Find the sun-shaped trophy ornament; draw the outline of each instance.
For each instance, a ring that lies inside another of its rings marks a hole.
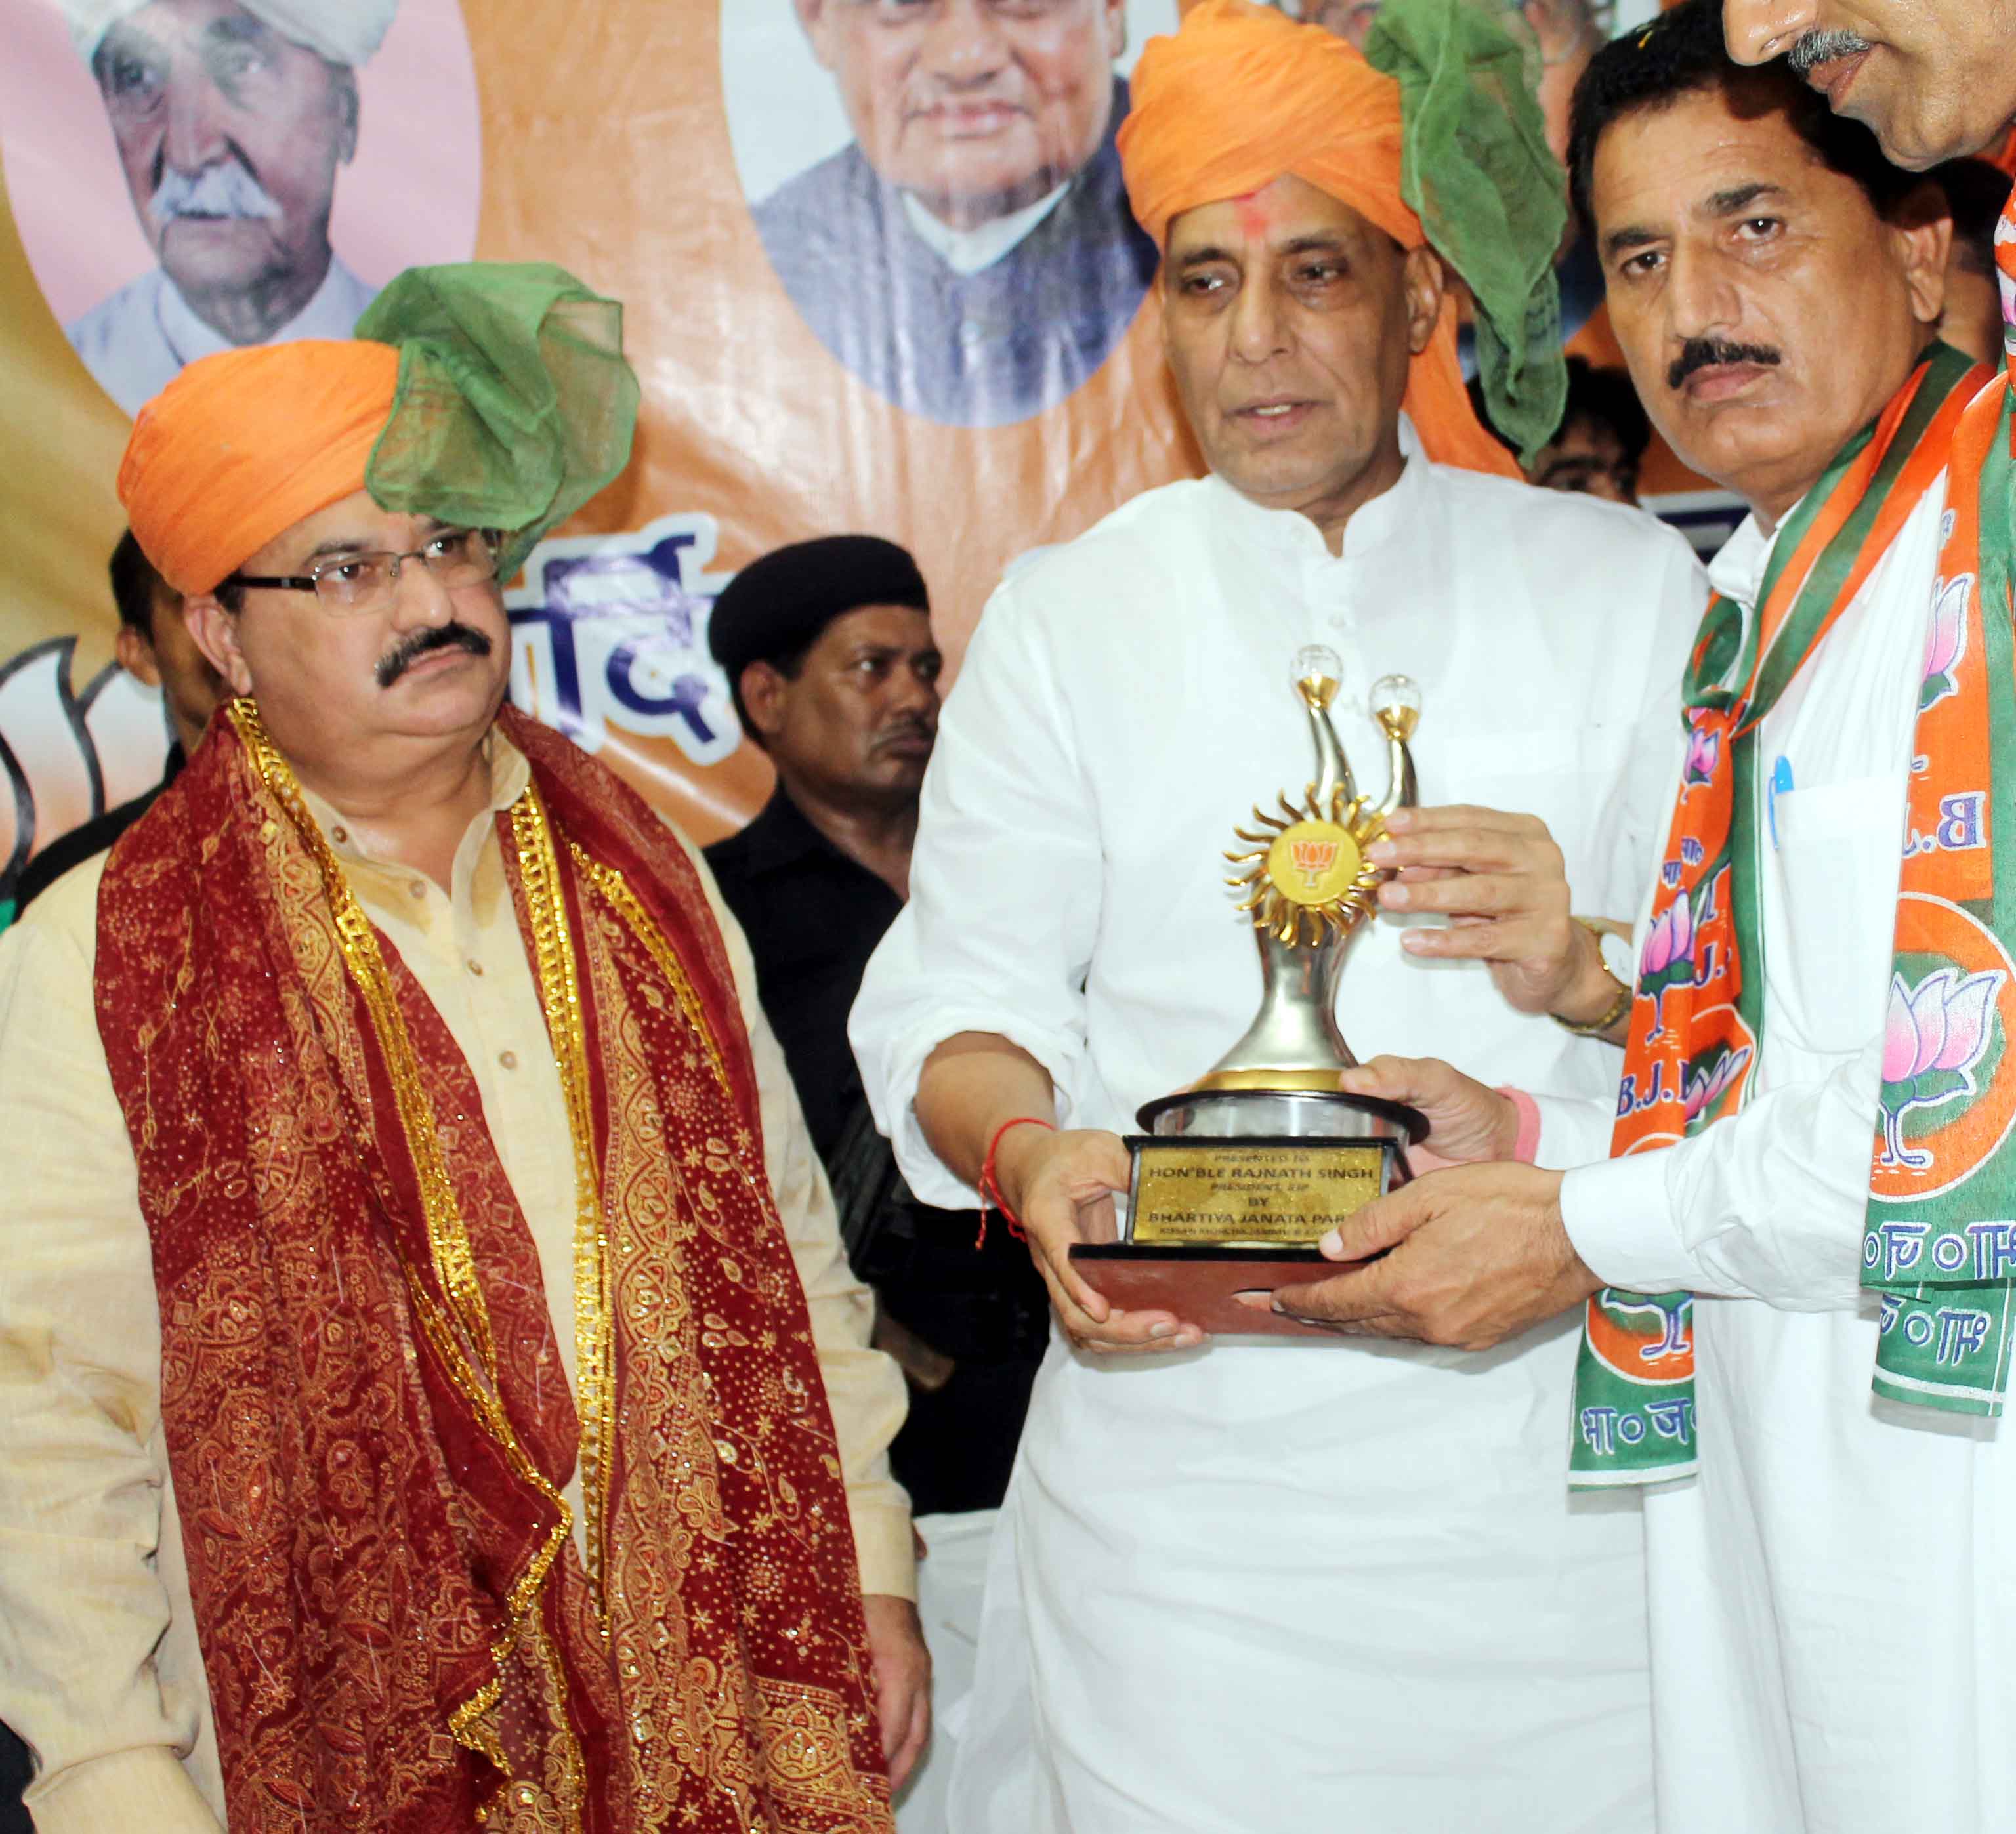
[[[1310,717],[1319,771],[1299,807],[1280,794],[1278,815],[1256,806],[1253,828],[1234,830],[1246,850],[1227,852],[1226,858],[1241,870],[1227,883],[1247,894],[1237,908],[1284,944],[1316,944],[1327,933],[1341,937],[1371,913],[1380,884],[1390,875],[1366,858],[1368,847],[1384,833],[1388,815],[1413,797],[1413,765],[1406,747],[1420,719],[1420,692],[1409,678],[1389,674],[1374,685],[1369,710],[1391,747],[1391,775],[1387,799],[1377,804],[1357,791],[1328,714],[1338,692],[1338,660],[1328,649],[1312,645],[1297,656],[1293,684]]]
[[[1230,879],[1258,944],[1262,994],[1256,1019],[1229,1052],[1195,1084],[1140,1108],[1126,1229],[1121,1242],[1072,1249],[1088,1280],[1122,1307],[1168,1304],[1181,1294],[1186,1315],[1222,1329],[1299,1329],[1237,1296],[1308,1278],[1318,1240],[1343,1217],[1406,1178],[1404,1145],[1426,1138],[1427,1121],[1413,1108],[1342,1091],[1339,1077],[1357,1063],[1337,1026],[1337,994],[1348,948],[1374,912],[1378,887],[1391,872],[1367,858],[1395,811],[1417,800],[1410,743],[1420,721],[1421,696],[1406,676],[1387,675],[1372,689],[1368,710],[1388,750],[1388,786],[1377,801],[1359,791],[1330,717],[1343,673],[1335,653],[1317,645],[1298,653],[1291,675],[1314,744],[1317,771],[1298,804],[1279,794],[1277,815],[1255,807],[1252,827],[1235,829],[1243,849],[1225,855],[1240,871]]]

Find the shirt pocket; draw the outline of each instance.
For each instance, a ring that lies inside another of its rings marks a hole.
[[[1902,785],[1884,777],[1867,777],[1777,794],[1774,804],[1761,812],[1767,886],[1776,888],[1779,921],[1766,912],[1766,940],[1767,988],[1780,1009],[1766,1020],[1788,1022],[1794,1042],[1823,1055],[1845,1055],[1861,1049],[1881,1022],[1893,932],[1902,847]]]
[[[1463,804],[1539,817],[1561,850],[1578,910],[1629,921],[1641,889],[1634,876],[1628,883],[1617,869],[1614,832],[1622,818],[1629,728],[1620,722],[1514,728],[1489,735],[1471,732],[1438,739],[1424,735],[1416,745],[1423,804]]]

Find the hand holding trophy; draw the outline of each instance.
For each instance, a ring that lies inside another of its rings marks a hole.
[[[1255,809],[1253,828],[1236,830],[1241,848],[1228,854],[1260,954],[1263,992],[1255,1021],[1216,1066],[1190,1088],[1145,1104],[1137,1117],[1146,1132],[1127,1140],[1133,1159],[1128,1218],[1121,1242],[1071,1249],[1076,1271],[1113,1303],[1129,1310],[1167,1307],[1216,1331],[1301,1332],[1302,1327],[1238,1296],[1306,1280],[1312,1263],[1327,1268],[1315,1245],[1339,1221],[1406,1178],[1403,1145],[1426,1137],[1427,1121],[1412,1108],[1341,1091],[1339,1075],[1357,1062],[1338,1028],[1335,1008],[1345,958],[1389,872],[1365,858],[1394,810],[1417,800],[1409,742],[1420,720],[1420,693],[1406,676],[1385,676],[1372,689],[1370,710],[1388,741],[1388,786],[1378,803],[1359,792],[1330,717],[1342,669],[1334,652],[1315,645],[1297,654],[1293,680],[1314,741],[1317,774],[1299,806],[1280,796],[1277,815]]]

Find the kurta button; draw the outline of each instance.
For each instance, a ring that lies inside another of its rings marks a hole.
[[[425,898],[427,888],[425,883],[419,879],[411,882],[409,888],[412,896],[416,899]]]
[[[344,826],[338,825],[331,829],[331,839],[339,845],[348,843],[349,837],[347,831]]]
[[[507,1049],[499,1054],[499,1062],[506,1070],[515,1070],[517,1066],[518,1060],[515,1052]]]
[[[484,967],[481,961],[472,958],[466,964],[468,970],[473,976],[481,976],[484,972]]]

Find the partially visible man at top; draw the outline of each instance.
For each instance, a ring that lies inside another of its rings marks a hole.
[[[1113,137],[1129,106],[1127,87],[1112,69],[1125,46],[1125,0],[794,0],[818,59],[834,77],[855,141],[791,180],[755,208],[754,220],[773,266],[801,313],[833,354],[869,386],[901,407],[941,423],[983,426],[1022,420],[1064,399],[1099,369],[1132,323],[1154,269],[1154,250],[1130,214]]]
[[[129,528],[116,545],[108,566],[112,595],[121,619],[116,649],[122,667],[142,684],[160,689],[171,739],[160,784],[56,838],[30,860],[16,885],[14,901],[16,915],[69,868],[104,850],[147,811],[162,789],[180,771],[229,689],[190,632],[184,617],[182,596],[161,579]]]
[[[1525,1340],[1485,1370],[1326,1342],[1213,1338],[1169,1311],[1115,1311],[1068,1261],[1072,1243],[1111,1237],[1138,1106],[1193,1083],[1251,1023],[1262,990],[1252,929],[1222,885],[1223,851],[1255,804],[1309,780],[1309,735],[1291,680],[1304,645],[1334,653],[1340,735],[1363,771],[1385,750],[1366,703],[1389,671],[1414,678],[1425,709],[1416,748],[1424,798],[1495,807],[1540,856],[1557,847],[1584,912],[1621,912],[1651,868],[1672,724],[1669,686],[1704,593],[1685,544],[1643,516],[1530,486],[1471,412],[1458,366],[1445,255],[1478,296],[1494,415],[1529,448],[1558,418],[1558,358],[1514,376],[1532,336],[1564,210],[1561,179],[1522,87],[1509,114],[1475,79],[1518,66],[1518,50],[1479,10],[1394,0],[1371,42],[1388,76],[1336,38],[1240,0],[1208,0],[1144,50],[1122,148],[1136,210],[1161,244],[1165,341],[1179,394],[1212,473],[1143,494],[1082,537],[1014,569],[988,604],[945,713],[923,800],[909,903],[870,966],[850,1026],[870,1095],[910,1184],[929,1202],[970,1205],[984,1170],[1028,1235],[1062,1328],[1040,1374],[996,1542],[951,1819],[960,1834],[1265,1834],[1339,1827],[1566,1834],[1651,1829],[1640,1532],[1636,1508],[1571,1509],[1558,1475],[1574,1341],[1565,1328]],[[1337,1010],[1357,1051],[1474,1045],[1508,1078],[1606,1095],[1615,1057],[1536,1010],[1513,1013],[1481,971],[1427,961],[1393,922],[1367,926],[1345,962]],[[1425,168],[1478,207],[1420,220],[1402,203],[1402,184]],[[1540,1148],[1557,1164],[1590,1148],[1558,1137]]]
[[[1573,1422],[1576,1481],[1608,1487],[1653,1483],[1646,1499],[1660,1825],[1664,1834],[1880,1834],[1903,1828],[2000,1834],[2016,1805],[2016,1753],[2002,1726],[2016,1683],[2016,1458],[1995,1427],[2011,1343],[2013,942],[2007,735],[2015,728],[2006,604],[1986,620],[1964,552],[1975,507],[1949,487],[1949,460],[1982,430],[1971,404],[1988,372],[1930,339],[1940,315],[1949,228],[1937,186],[1916,183],[1783,69],[1744,70],[1726,56],[1716,0],[1692,0],[1598,56],[1578,98],[1576,183],[1607,268],[1613,325],[1654,419],[1686,462],[1747,499],[1751,514],[1710,567],[1716,588],[1681,690],[1688,743],[1668,787],[1668,839],[1639,902],[1640,969],[1609,1160],[1561,1172],[1497,1163],[1438,1172],[1354,1218],[1340,1255],[1392,1250],[1364,1273],[1339,1276],[1314,1308],[1355,1330],[1481,1345],[1591,1293]],[[1394,841],[1397,862],[1423,869],[1462,864],[1482,836],[1422,811]],[[1409,884],[1408,905],[1470,919],[1492,908],[1486,879]],[[1512,1110],[1474,1084],[1468,1131],[1509,1157]],[[1479,1240],[1528,1243],[1525,1255],[1480,1276]],[[1397,1065],[1388,1093],[1427,1087],[1424,1066]],[[1490,954],[1489,922],[1451,933]]]
[[[844,535],[798,542],[765,555],[740,571],[712,607],[708,635],[748,734],[776,765],[778,784],[769,805],[745,829],[706,850],[723,896],[749,939],[762,999],[805,1104],[810,1133],[830,1176],[851,1261],[877,1293],[877,1342],[905,1368],[911,1407],[889,1452],[893,1470],[909,1494],[928,1554],[919,1571],[919,1607],[933,1654],[933,1748],[897,1806],[901,1828],[941,1831],[959,1701],[969,1690],[988,1542],[1048,1334],[1046,1298],[1026,1251],[1004,1228],[984,1228],[974,1212],[931,1209],[912,1197],[869,1112],[845,1026],[869,958],[907,896],[920,788],[937,731],[941,656],[931,627],[927,586],[912,556],[896,544],[868,535]]]
[[[1942,163],[1927,174],[1944,193],[1953,227],[1946,275],[1946,300],[1938,331],[1942,341],[1991,365],[2000,361],[2003,340],[2003,317],[1996,257],[1996,227],[2011,195],[2011,174],[1985,160],[1967,158]]]
[[[0,1288],[0,1714],[34,1749],[40,1833],[356,1829],[887,1830],[889,1793],[925,1737],[927,1661],[916,1629],[908,1512],[883,1454],[902,1411],[900,1377],[867,1343],[868,1296],[844,1268],[827,1194],[732,919],[718,915],[704,867],[639,797],[566,740],[504,706],[510,645],[499,577],[623,468],[638,400],[615,307],[549,267],[412,270],[381,295],[355,341],[306,340],[197,362],[142,412],[119,474],[131,523],[236,696],[148,815],[0,937],[0,1106],[9,1118],[5,1282]]]
[[[345,338],[374,293],[333,254],[328,232],[336,177],[356,151],[360,113],[355,72],[375,52],[396,14],[393,0],[64,0],[74,38],[99,85],[135,210],[160,266],[122,288],[66,328],[70,341],[103,388],[132,414],[191,360],[229,348],[304,337]]]
[[[1944,160],[1985,151],[2000,142],[2016,119],[2016,0],[1726,0],[1723,19],[1730,54],[1741,63],[1761,63],[1780,57],[1824,96],[1834,112],[1863,123],[1876,133],[1889,160],[1909,170],[1924,170]]]

